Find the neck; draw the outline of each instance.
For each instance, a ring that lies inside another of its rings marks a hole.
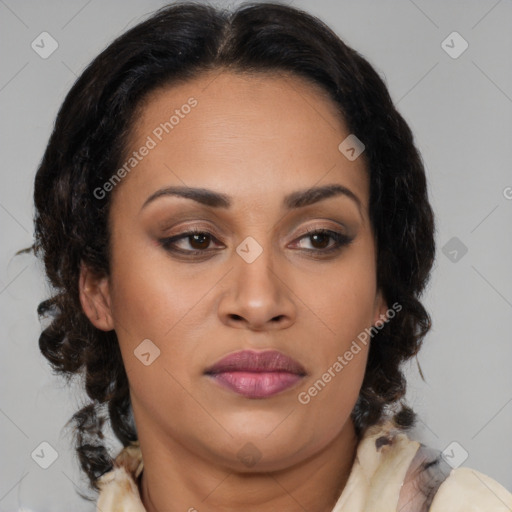
[[[144,467],[139,484],[141,498],[147,512],[202,512],[222,510],[228,512],[243,510],[249,512],[268,512],[279,510],[290,512],[331,512],[345,485],[354,461],[358,442],[352,421],[349,419],[337,437],[313,457],[284,470],[262,473],[238,473],[222,467],[216,467],[209,462],[192,455],[181,446],[158,445],[154,439],[148,438],[149,450],[145,450]],[[147,448],[148,444],[141,439],[141,444]]]

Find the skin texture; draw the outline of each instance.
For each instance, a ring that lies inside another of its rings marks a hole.
[[[156,128],[192,97],[199,103],[159,142],[115,188],[111,212],[111,275],[96,276],[83,265],[80,281],[82,307],[94,325],[103,330],[116,329],[130,385],[130,394],[144,462],[141,487],[143,503],[149,512],[179,510],[330,511],[346,483],[358,444],[350,417],[363,380],[369,346],[364,347],[306,406],[298,401],[298,393],[307,390],[345,353],[357,335],[383,317],[388,307],[376,287],[376,248],[368,213],[369,181],[363,157],[350,162],[337,148],[350,133],[323,91],[297,77],[274,74],[243,75],[216,71],[181,85],[159,89],[149,96],[136,120],[127,154],[139,149]],[[203,373],[205,369],[228,354],[244,349],[280,351],[302,364],[308,373],[297,385],[267,399],[249,399],[223,388]],[[157,190],[171,186],[200,187],[229,195],[233,204],[229,209],[204,206],[190,199],[166,195],[142,205]],[[361,205],[346,195],[339,195],[289,211],[281,203],[289,192],[336,183],[350,189]],[[159,242],[194,227],[213,234],[213,239],[184,237],[173,245],[185,251],[204,250],[206,255],[175,255]],[[325,236],[314,240],[307,231],[326,228],[352,237],[352,241],[335,252],[321,256],[336,240]],[[133,353],[145,338],[157,346],[161,354],[149,365],[144,365]],[[235,250],[250,235],[264,251],[249,264]],[[256,462],[249,466],[240,454],[251,454]]]

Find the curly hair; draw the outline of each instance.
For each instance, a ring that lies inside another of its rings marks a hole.
[[[89,488],[98,491],[97,478],[113,467],[113,459],[103,441],[103,428],[107,419],[123,447],[138,438],[131,407],[128,381],[115,331],[105,332],[94,327],[83,312],[79,298],[79,276],[81,262],[101,275],[109,275],[109,238],[108,223],[110,195],[100,199],[93,193],[121,165],[129,134],[136,121],[136,113],[149,93],[157,88],[191,80],[203,72],[223,69],[241,73],[280,72],[305,79],[327,92],[349,129],[366,145],[364,155],[370,179],[370,217],[377,248],[377,283],[389,305],[397,301],[403,309],[375,335],[370,346],[364,380],[352,416],[358,437],[393,411],[392,418],[399,429],[411,428],[417,415],[405,403],[406,381],[401,369],[402,363],[417,354],[432,321],[419,299],[428,281],[435,254],[433,213],[428,198],[425,171],[409,126],[395,108],[384,82],[367,60],[343,42],[323,21],[297,8],[272,3],[246,2],[233,11],[191,2],[178,2],[163,8],[116,39],[91,62],[71,88],[58,113],[55,125],[35,178],[35,253],[42,258],[54,294],[39,305],[38,313],[52,320],[39,337],[39,347],[55,372],[69,379],[81,373],[89,402],[72,416],[78,459],[89,480]]]

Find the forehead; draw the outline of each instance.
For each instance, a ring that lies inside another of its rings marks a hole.
[[[349,161],[340,151],[338,146],[350,133],[335,104],[321,87],[294,75],[277,73],[237,73],[217,70],[204,73],[193,80],[159,88],[147,96],[135,115],[125,160],[145,146],[152,148],[138,162],[128,179],[132,192],[148,196],[158,187],[176,184],[214,189],[231,195],[242,204],[261,204],[263,198],[268,202],[298,188],[317,186],[327,183],[339,183],[354,191],[365,205],[368,198],[368,179],[364,158]]]

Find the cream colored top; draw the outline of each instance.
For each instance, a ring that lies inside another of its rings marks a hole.
[[[465,467],[451,468],[439,451],[430,449],[416,441],[410,440],[406,434],[395,429],[392,423],[387,422],[382,425],[376,425],[368,429],[358,445],[355,460],[346,485],[331,512],[512,512],[512,494],[495,480],[475,470]],[[122,450],[116,458],[113,469],[97,479],[100,491],[97,503],[97,512],[146,512],[141,500],[137,481],[143,469],[143,464],[139,444],[136,442]]]

